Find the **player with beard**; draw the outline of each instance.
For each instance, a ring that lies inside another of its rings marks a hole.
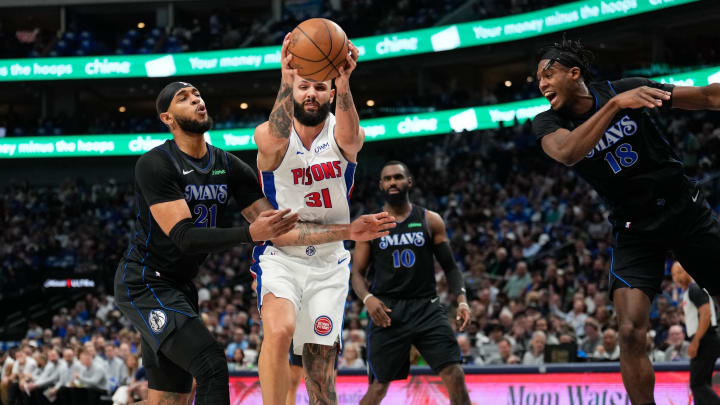
[[[288,391],[290,376],[287,353],[292,340],[294,353],[302,355],[306,386],[311,403],[336,404],[334,361],[337,354],[348,287],[350,255],[341,242],[348,239],[357,241],[370,240],[386,234],[358,233],[351,227],[330,224],[350,222],[350,201],[357,157],[365,139],[350,91],[349,78],[357,63],[358,49],[350,42],[346,65],[335,80],[337,91],[336,115],[330,114],[330,106],[336,95],[331,82],[313,82],[303,79],[289,66],[293,56],[287,50],[291,37],[289,33],[284,40],[281,51],[281,80],[280,89],[268,121],[256,127],[254,136],[258,149],[257,164],[264,193],[275,208],[290,208],[300,216],[299,226],[325,226],[326,234],[314,236],[301,232],[291,244],[300,246],[279,246],[275,242],[256,248],[252,269],[257,276],[258,304],[261,314],[264,338],[259,360],[259,373],[264,404],[284,404]],[[384,213],[359,217],[355,222],[377,224],[384,230],[394,227],[394,219]]]
[[[135,225],[135,233],[115,275],[115,295],[117,305],[141,333],[143,364],[147,371],[149,392],[148,403],[152,405],[193,403],[190,394],[194,377],[198,383],[194,404],[203,405],[229,404],[228,370],[223,348],[216,342],[198,316],[198,296],[193,280],[200,266],[209,253],[228,249],[239,244],[274,239],[280,242],[296,240],[300,230],[296,227],[298,216],[288,209],[275,210],[263,195],[253,169],[233,155],[206,143],[203,134],[212,127],[212,121],[197,88],[186,82],[174,82],[167,85],[156,98],[156,106],[159,117],[172,133],[173,138],[147,152],[137,160],[135,171],[137,211]],[[230,198],[235,200],[249,226],[232,227]],[[302,234],[324,235],[325,230],[304,226]],[[378,229],[360,225],[360,232]]]
[[[446,309],[440,304],[436,289],[434,257],[438,260],[445,273],[451,294],[457,297],[458,308],[456,320],[460,323],[459,330],[463,331],[470,317],[470,313],[465,294],[464,280],[454,260],[442,218],[436,213],[411,203],[408,194],[414,182],[406,165],[398,160],[385,163],[380,175],[380,188],[386,200],[383,209],[399,221],[389,235],[373,241],[357,243],[352,262],[352,285],[356,294],[366,305],[370,319],[367,337],[369,388],[360,403],[364,405],[379,404],[384,397],[391,381],[404,379],[408,376],[411,345],[415,346],[434,371],[440,375],[447,389],[451,405],[471,404],[461,365],[461,353],[455,335],[447,317]],[[369,292],[366,283],[366,272],[373,280]]]
[[[575,169],[578,174],[591,184],[610,207],[615,239],[610,271],[610,294],[618,315],[620,342],[620,359],[623,381],[632,404],[653,404],[654,373],[645,348],[651,302],[660,289],[664,274],[666,253],[672,250],[678,260],[699,285],[715,296],[720,292],[720,280],[715,269],[720,263],[720,227],[700,189],[683,174],[683,164],[666,139],[661,114],[675,108],[690,110],[703,109],[720,110],[720,83],[697,88],[662,84],[643,78],[629,78],[613,81],[591,82],[590,64],[593,55],[578,42],[563,38],[563,42],[541,49],[536,70],[540,92],[550,101],[551,109],[537,115],[533,121],[533,130],[545,153],[557,161]]]

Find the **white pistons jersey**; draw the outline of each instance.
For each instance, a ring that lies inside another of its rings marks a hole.
[[[335,139],[334,133],[336,122],[334,114],[328,114],[323,129],[314,140],[309,149],[306,149],[293,125],[288,147],[281,163],[274,171],[262,171],[259,177],[264,194],[276,209],[289,209],[298,213],[300,221],[327,224],[348,224],[350,220],[349,202],[353,187],[356,164],[348,161],[343,155]],[[332,257],[340,257],[346,252],[341,241],[313,246],[287,246],[276,248],[287,255],[302,258],[316,257],[322,260],[332,260]]]

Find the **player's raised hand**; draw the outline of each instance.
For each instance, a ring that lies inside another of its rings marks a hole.
[[[366,306],[369,314],[373,322],[377,325],[383,327],[387,327],[391,326],[391,319],[388,314],[393,311],[391,309],[387,308],[383,302],[377,298],[372,296],[367,299]]]
[[[293,56],[288,50],[289,45],[292,40],[292,33],[288,33],[285,37],[281,49],[281,67],[282,81],[290,85],[294,82],[295,75],[297,74],[297,70],[292,67],[291,63]]]
[[[396,227],[395,218],[391,216],[386,212],[380,212],[382,213],[364,215],[360,216],[350,224],[350,239],[354,241],[369,241],[389,234],[389,230]]]
[[[670,92],[655,88],[646,86],[642,86],[631,90],[620,93],[613,97],[612,100],[621,109],[629,108],[633,109],[644,108],[652,108],[650,109],[661,107],[665,101],[669,101],[671,96]]]
[[[254,241],[264,241],[272,239],[288,232],[294,228],[298,220],[298,214],[296,213],[289,215],[291,209],[284,209],[282,210],[269,210],[261,212],[256,219],[252,223],[249,228],[250,234]]]
[[[336,86],[338,81],[342,84],[348,84],[350,76],[357,66],[357,61],[359,57],[359,50],[352,42],[348,40],[348,54],[346,58],[346,63],[342,66],[338,68],[340,74],[336,81]]]

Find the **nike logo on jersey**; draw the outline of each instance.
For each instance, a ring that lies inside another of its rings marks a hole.
[[[296,151],[297,156],[298,155],[302,155],[304,153],[300,151]]]
[[[186,175],[194,171],[194,169],[192,170],[187,171],[183,169],[182,172],[183,170],[183,175]]]
[[[344,262],[344,261],[348,259],[346,258],[348,257],[344,258],[338,261],[338,264],[340,264]]]
[[[432,301],[429,302],[433,303],[436,303],[439,299],[439,297],[436,297],[430,300]]]
[[[697,199],[699,195],[699,189],[698,189],[694,197],[692,197],[692,201],[695,202],[696,202]]]

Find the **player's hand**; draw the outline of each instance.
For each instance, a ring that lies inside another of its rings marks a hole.
[[[293,56],[288,50],[288,46],[292,40],[292,33],[288,33],[285,37],[281,49],[281,68],[282,82],[287,84],[292,85],[297,74],[297,70],[291,67],[291,63]]]
[[[694,340],[693,339],[688,347],[688,357],[691,359],[695,358],[697,355],[699,344],[697,341]]]
[[[250,225],[249,230],[253,241],[264,241],[272,239],[288,232],[294,228],[298,220],[298,214],[296,213],[289,215],[291,209],[285,209],[281,210],[269,210],[261,212],[253,223]]]
[[[627,91],[621,93],[612,98],[612,99],[619,108],[623,109],[628,108],[633,109],[644,108],[657,108],[662,106],[664,101],[669,101],[672,93],[662,90],[646,86],[642,86],[637,88]]]
[[[350,76],[357,66],[357,61],[359,57],[359,50],[352,42],[348,40],[348,54],[346,58],[346,63],[342,66],[338,68],[340,75],[335,80],[337,88],[343,85],[348,85]]]
[[[388,314],[393,311],[386,307],[384,303],[377,298],[372,296],[367,299],[366,306],[369,314],[373,322],[379,326],[384,327],[389,327],[391,324],[391,319]]]
[[[458,305],[456,316],[456,322],[458,323],[460,332],[464,331],[464,330],[470,319],[471,315],[469,307],[466,303],[465,305]]]
[[[373,214],[363,215],[359,217],[350,224],[350,239],[354,241],[369,241],[389,234],[389,230],[396,227],[395,218],[391,216],[386,212],[382,212],[377,214]]]

